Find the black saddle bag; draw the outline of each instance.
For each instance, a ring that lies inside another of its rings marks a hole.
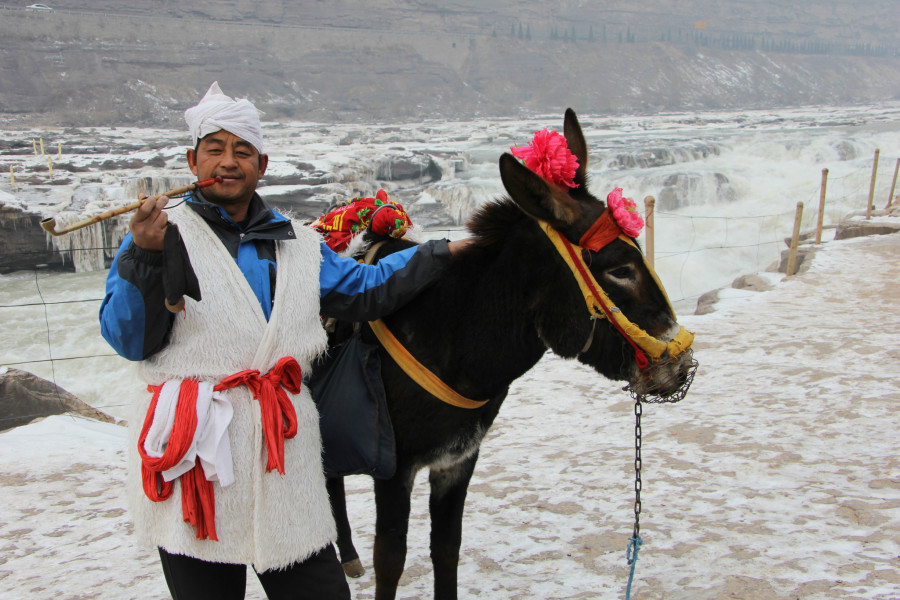
[[[387,407],[386,397],[382,381],[377,346],[363,342],[355,331],[345,342],[331,348],[324,357],[314,364],[308,384],[314,401],[319,411],[325,473],[329,476],[367,474],[377,478],[390,478],[394,474],[396,466],[395,439]]]

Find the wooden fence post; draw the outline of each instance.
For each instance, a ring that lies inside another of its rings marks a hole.
[[[826,168],[822,170],[822,178],[820,192],[820,196],[818,218],[816,233],[816,245],[821,244],[822,233],[824,218],[825,204],[827,180],[829,170]]]
[[[866,213],[866,218],[871,220],[871,214],[877,170],[879,159],[880,149],[876,149],[875,152],[869,194]]]
[[[10,165],[10,180],[12,189],[15,190],[15,180],[14,169],[12,165]]]
[[[803,202],[798,202],[796,212],[794,227],[791,242],[788,263],[786,269],[786,276],[791,276],[795,273],[797,260],[797,251],[799,243],[799,237],[802,219],[803,207]]]
[[[893,202],[894,194],[898,176],[898,171],[900,171],[900,158],[898,158],[895,168],[893,179],[889,196],[887,204],[884,209],[887,209],[891,207]]]
[[[654,233],[654,226],[655,198],[652,196],[648,196],[644,199],[645,207],[645,256],[651,268],[654,268],[654,254],[655,250]]]

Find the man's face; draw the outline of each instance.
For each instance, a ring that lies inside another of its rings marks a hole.
[[[249,204],[258,183],[266,171],[268,156],[264,154],[260,155],[253,145],[229,132],[221,130],[200,139],[196,151],[188,149],[187,160],[191,171],[200,180],[221,176],[223,181],[204,188],[203,195],[208,201],[221,206],[231,215],[234,208],[239,212]]]

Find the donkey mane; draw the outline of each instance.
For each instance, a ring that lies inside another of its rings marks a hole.
[[[466,225],[469,230],[476,239],[478,247],[491,247],[499,244],[508,237],[510,231],[514,231],[524,223],[532,220],[507,195],[498,199],[482,205],[471,215]]]

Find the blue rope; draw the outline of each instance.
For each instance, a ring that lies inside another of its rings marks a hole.
[[[636,565],[638,558],[638,554],[643,542],[642,538],[637,533],[634,537],[630,538],[628,547],[626,553],[627,561],[630,566],[631,567],[626,590],[626,600],[630,600],[631,596],[631,589]]]

